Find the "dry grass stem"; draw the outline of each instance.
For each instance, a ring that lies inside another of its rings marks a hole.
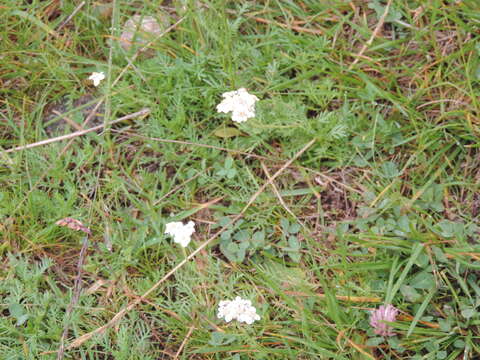
[[[65,318],[65,323],[61,338],[60,343],[59,349],[57,353],[57,360],[61,360],[64,358],[65,346],[65,341],[67,337],[69,328],[72,311],[78,302],[80,296],[81,288],[81,280],[83,269],[83,264],[85,259],[86,253],[88,246],[88,240],[89,236],[87,234],[84,238],[77,265],[77,275],[75,279],[73,296],[67,308]]]
[[[294,25],[290,25],[267,19],[253,16],[249,15],[245,15],[248,17],[255,20],[255,21],[266,24],[271,24],[287,29],[292,30],[303,33],[307,33],[315,35],[323,35],[324,33],[323,31],[316,29],[309,29]]]
[[[67,18],[63,21],[59,25],[57,28],[57,31],[61,30],[67,23],[71,21],[71,20],[81,9],[86,3],[86,1],[82,1]]]
[[[280,194],[274,182],[272,181],[271,176],[268,170],[268,169],[263,162],[260,162],[263,170],[271,186],[273,191],[284,208],[292,217],[296,219],[296,221],[300,224],[306,229],[307,229],[305,224],[291,211]]]
[[[56,110],[53,110],[52,113],[60,117],[71,126],[76,130],[79,131],[85,130],[84,129],[81,125],[77,124],[74,120],[71,119],[67,116],[61,113]]]
[[[189,328],[189,329],[177,352],[174,357],[174,360],[178,359],[178,358],[183,350],[194,329],[195,329],[193,325]]]
[[[9,149],[4,151],[4,153],[9,153],[37,147],[56,142],[75,138],[86,134],[92,132],[99,130],[105,127],[106,123],[87,129],[56,137],[44,140],[30,144]],[[151,109],[145,108],[139,111],[119,118],[113,121],[109,122],[110,125],[118,123],[134,118],[148,115]]]
[[[393,0],[389,0],[385,8],[385,10],[380,19],[377,25],[368,41],[363,45],[359,53],[355,55],[357,57],[356,58],[352,63],[349,68],[350,71],[356,63],[357,63],[367,49],[373,42],[373,40],[377,37],[383,26],[387,15],[388,15],[389,10]]]

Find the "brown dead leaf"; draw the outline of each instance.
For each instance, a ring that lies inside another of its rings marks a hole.
[[[91,235],[91,230],[78,220],[68,217],[65,218],[57,221],[56,225],[67,227],[73,230],[80,231],[81,231],[89,235]]]

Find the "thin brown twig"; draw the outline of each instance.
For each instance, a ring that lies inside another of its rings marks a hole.
[[[58,116],[66,122],[76,130],[79,131],[85,130],[84,129],[81,125],[77,124],[74,120],[71,119],[67,116],[61,113],[56,110],[53,110],[52,113]]]
[[[186,344],[192,333],[195,328],[193,325],[189,328],[189,329],[177,352],[174,357],[174,360],[178,359],[178,358]]]
[[[68,349],[76,348],[92,338],[93,336],[103,334],[108,329],[114,325],[126,315],[130,311],[140,303],[143,299],[147,297],[189,261],[210,244],[222,233],[242,217],[246,211],[253,203],[269,184],[270,182],[274,180],[300,156],[315,142],[315,138],[308,143],[277,171],[270,180],[264,183],[252,196],[248,202],[238,215],[235,216],[229,223],[224,226],[189,255],[185,259],[181,261],[140,297],[134,300],[128,305],[117,313],[112,319],[102,326],[75,339],[67,348]]]
[[[363,349],[366,346],[358,344],[345,335],[345,330],[341,330],[343,331],[338,331],[337,339],[337,344],[341,345],[340,344],[340,339],[345,338],[349,344],[359,352],[361,353],[368,358],[372,360],[376,360],[376,358],[371,354],[370,354]]]
[[[430,105],[440,103],[445,103],[452,102],[450,103],[460,104],[465,106],[469,105],[469,104],[463,101],[458,100],[454,99],[437,99],[439,100],[434,100],[426,102],[416,107],[417,110]]]
[[[9,149],[4,151],[4,153],[8,153],[32,148],[56,142],[74,138],[99,130],[105,127],[106,123],[87,129],[56,137],[25,145]],[[141,116],[145,116],[150,113],[150,109],[145,108],[139,111],[119,118],[113,121],[109,122],[110,125],[128,120],[134,118]]]
[[[86,1],[83,1],[83,2],[79,4],[69,16],[63,21],[58,26],[56,30],[58,31],[62,29],[67,23],[71,21],[71,20],[81,9],[86,3]]]
[[[317,35],[322,35],[325,33],[321,30],[304,28],[299,26],[294,25],[290,25],[267,19],[253,16],[246,14],[246,16],[258,22],[266,24],[272,24],[286,29],[293,30],[299,32],[307,33]]]
[[[162,307],[147,299],[141,299],[142,302],[151,306],[158,311],[164,312],[165,313],[169,315],[179,321],[181,321],[181,320],[180,316],[173,311],[167,309]],[[123,286],[125,294],[130,298],[140,298],[140,296],[134,293],[128,286],[124,280],[124,282]]]
[[[188,145],[216,150],[233,153],[234,154],[238,154],[252,157],[258,159],[265,160],[284,161],[280,159],[271,158],[246,152],[239,150],[222,147],[200,143],[179,140],[165,139],[163,138],[149,137],[133,133],[128,131],[122,130],[112,130],[112,132],[123,133],[133,137],[160,142],[167,143],[179,144],[184,145]]]
[[[261,160],[260,163],[264,172],[267,177],[274,192],[281,204],[288,213],[293,217],[305,228],[306,228],[305,224],[295,215],[287,205],[280,194],[274,182],[272,180],[271,182],[271,177],[270,173],[265,165]]]
[[[249,14],[244,14],[244,17],[245,16],[256,21],[260,23],[271,25],[275,25],[283,28],[296,31],[302,33],[307,33],[317,35],[323,35],[324,31],[317,29],[310,29],[295,25],[290,25],[267,19],[259,17]],[[228,13],[237,15],[237,12],[236,12],[232,10],[227,10]]]
[[[211,169],[213,167],[208,167],[208,168],[199,172],[198,173],[187,180],[183,182],[168,192],[160,198],[156,200],[153,204],[153,206],[155,206],[159,204],[160,202],[166,198],[179,190],[185,186],[185,185],[199,177],[202,173],[207,171]]]
[[[334,296],[337,300],[349,302],[370,303],[378,303],[382,302],[382,299],[378,297],[358,296],[352,296],[334,295]],[[305,297],[316,296],[323,299],[328,298],[326,297],[328,296],[323,293],[317,293],[311,294],[295,291],[290,291],[286,290],[284,294],[297,297]]]
[[[60,344],[59,349],[57,353],[57,360],[61,360],[64,358],[65,346],[65,342],[68,333],[72,311],[74,307],[78,302],[80,296],[81,288],[81,278],[83,271],[83,265],[86,254],[86,251],[88,247],[88,241],[89,237],[88,233],[84,238],[77,265],[77,275],[75,279],[74,286],[74,290],[72,298],[67,308],[65,318],[65,323],[62,335],[60,340]]]
[[[356,58],[352,63],[349,68],[350,71],[353,67],[359,60],[367,49],[373,42],[373,41],[378,35],[383,26],[393,0],[389,0],[385,8],[385,10],[381,17],[380,17],[379,21],[372,34],[368,41],[363,45],[360,51],[356,56]]]
[[[103,103],[104,99],[103,97],[92,109],[84,121],[82,125],[82,127],[86,126],[95,115],[101,104]]]

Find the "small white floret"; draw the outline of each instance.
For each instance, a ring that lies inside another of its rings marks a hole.
[[[255,117],[255,103],[259,100],[255,95],[249,94],[245,88],[240,88],[240,89],[222,94],[222,96],[224,99],[221,103],[217,105],[217,111],[224,113],[232,112],[232,120],[236,122],[243,122],[251,118]]]
[[[104,72],[93,72],[88,79],[93,81],[93,84],[96,88],[100,83],[101,81],[105,79],[105,75]]]
[[[174,242],[179,244],[183,247],[187,247],[191,240],[191,236],[195,231],[194,226],[195,228],[195,224],[193,221],[189,221],[185,226],[182,222],[173,222],[166,224],[165,234],[172,236],[174,240]]]
[[[250,300],[241,299],[238,295],[234,300],[224,300],[219,303],[217,318],[224,318],[225,322],[229,322],[232,320],[236,320],[240,322],[244,322],[250,325],[256,320],[260,320],[260,316],[256,312],[256,308],[252,305]]]

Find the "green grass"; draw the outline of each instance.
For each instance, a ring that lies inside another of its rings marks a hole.
[[[0,155],[0,307],[0,359],[56,359],[62,333],[68,325],[67,344],[107,323],[225,225],[224,231],[109,330],[64,353],[66,359],[169,359],[234,359],[473,359],[480,354],[479,218],[480,208],[480,100],[480,5],[475,1],[394,1],[382,30],[355,65],[356,55],[372,35],[387,2],[313,1],[235,1],[215,0],[139,1],[88,2],[60,31],[57,26],[71,14],[80,1],[13,0],[0,5],[0,147],[4,150],[76,131],[51,111],[56,110],[80,124],[98,101],[103,100],[95,125],[104,121],[107,130],[64,141]],[[171,21],[184,20],[150,46],[153,57],[140,55],[116,82],[136,50],[125,52],[117,43],[123,23],[134,14],[161,16],[167,11]],[[257,117],[239,125],[215,110],[223,92],[245,87],[259,97]],[[218,302],[238,296],[250,299],[262,318],[251,326],[216,318]],[[82,274],[80,299],[69,316],[83,234],[54,224],[57,220],[67,217],[77,218],[92,229]],[[394,325],[397,335],[386,339],[375,335],[369,324],[369,311],[383,303],[391,303],[402,311]],[[172,220],[196,221],[194,240],[183,250],[164,234],[165,224]],[[314,138],[316,142],[273,181],[287,210],[269,184],[235,225],[227,225],[268,180],[262,162],[271,176]],[[108,122],[148,107],[150,115],[110,126]],[[96,89],[87,79],[92,71],[104,71],[108,78]],[[321,36],[300,30],[322,31]],[[111,7],[111,15],[101,13]]]

